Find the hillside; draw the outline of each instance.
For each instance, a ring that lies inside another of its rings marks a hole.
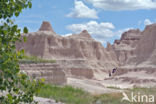
[[[17,50],[24,49],[28,56],[36,56],[43,59],[48,60],[56,60],[56,63],[42,63],[36,64],[32,63],[26,64],[21,64],[21,69],[25,71],[30,75],[38,78],[39,77],[45,78],[47,82],[58,84],[65,84],[75,86],[83,89],[92,93],[99,93],[118,92],[117,90],[113,90],[106,87],[112,86],[122,88],[130,88],[134,86],[139,86],[143,87],[156,86],[156,66],[155,68],[156,62],[156,40],[155,42],[156,36],[156,25],[154,24],[147,26],[144,31],[140,31],[139,29],[135,29],[127,31],[123,33],[120,40],[116,40],[112,46],[109,42],[106,48],[99,42],[93,39],[89,33],[85,30],[78,34],[74,34],[70,36],[63,37],[55,33],[50,23],[48,22],[43,22],[40,29],[36,32],[29,33],[22,35],[27,37],[27,42],[17,43]],[[117,67],[116,72],[112,73],[112,69]],[[111,76],[108,74],[111,73]]]

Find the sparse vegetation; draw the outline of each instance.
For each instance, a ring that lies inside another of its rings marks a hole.
[[[56,85],[52,85],[49,84],[45,85],[44,86],[40,91],[38,96],[42,97],[55,99],[57,101],[63,102],[67,104],[91,104],[91,101],[92,103],[94,99],[93,96],[92,96],[88,93],[80,89],[72,88],[74,87],[68,86],[60,87]]]
[[[148,88],[143,87],[139,88],[141,87],[137,87],[133,88],[132,90],[129,90],[134,92],[134,93],[138,92],[142,94],[150,95],[154,95],[155,97],[155,101],[156,99],[156,87],[152,87]],[[156,104],[156,102],[154,103]]]
[[[91,95],[91,94],[86,92],[81,89],[74,88],[70,86],[68,86],[60,87],[56,85],[52,85],[48,84],[49,85],[45,85],[40,91],[38,96],[42,97],[55,99],[57,101],[63,102],[67,104],[121,104],[121,103],[125,104],[129,104],[130,103],[126,101],[122,102],[121,101],[121,100],[123,96],[121,93],[110,93],[99,95]],[[137,93],[139,92],[143,94],[151,94],[156,96],[156,88],[141,88],[137,87],[139,88],[127,89],[125,94],[130,95],[131,92]],[[136,104],[138,103],[134,103],[132,104]],[[144,103],[140,103],[138,104],[142,104]]]
[[[107,88],[113,89],[120,90],[121,88],[113,86],[108,86]]]
[[[55,63],[57,61],[53,60],[48,60],[36,57],[37,56],[27,56],[25,55],[23,59],[20,60],[20,63],[25,64],[38,63]]]

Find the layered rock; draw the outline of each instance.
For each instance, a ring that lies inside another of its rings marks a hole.
[[[70,36],[67,37],[70,38],[81,39],[85,40],[83,39],[92,40],[93,40],[91,36],[90,35],[87,30],[83,30],[80,34],[74,34]]]
[[[142,36],[141,31],[138,29],[135,30],[134,28],[133,30],[129,30],[129,31],[123,33],[120,40],[115,40],[114,45],[113,43],[113,48],[117,56],[118,62],[119,60],[120,65],[124,65],[129,58],[130,57],[133,55],[133,51],[135,50],[137,43],[141,38]]]
[[[48,25],[47,29],[43,28],[43,23],[39,31],[32,33],[26,34],[27,38],[27,42],[25,44],[24,42],[20,43],[17,44],[17,49],[24,49],[26,53],[32,55],[40,57],[44,59],[47,59],[52,60],[50,59],[59,60],[81,60],[89,60],[100,61],[104,63],[111,64],[115,66],[117,65],[116,55],[112,53],[111,55],[105,48],[104,48],[100,42],[98,42],[91,38],[91,37],[87,31],[85,30],[83,31],[79,34],[74,34],[70,36],[66,37],[63,37],[58,35],[52,31],[54,29],[48,29],[52,26]],[[46,30],[50,30],[48,31]]]
[[[53,29],[52,28],[51,24],[49,22],[45,21],[44,20],[39,30],[40,31],[49,31],[55,33]]]
[[[44,78],[46,82],[56,84],[61,84],[61,85],[66,83],[67,80],[65,74],[64,70],[57,64],[55,63],[35,63],[37,64],[33,63],[28,63],[30,64],[20,64],[20,68],[26,73],[32,77],[35,78]]]
[[[115,40],[114,44],[107,43],[107,47],[105,49],[102,44],[94,40],[86,30],[83,31],[79,34],[74,34],[70,36],[64,37],[59,35],[54,32],[51,26],[48,22],[44,22],[39,30],[39,31],[27,34],[24,35],[27,36],[27,42],[17,43],[17,49],[25,49],[26,54],[29,55],[37,56],[44,59],[49,60],[56,60],[56,64],[49,63],[45,65],[42,63],[34,65],[35,64],[28,64],[21,65],[21,69],[27,72],[29,75],[37,77],[44,77],[47,82],[58,83],[65,83],[79,87],[80,83],[82,84],[82,88],[88,89],[88,85],[99,85],[105,88],[108,86],[114,86],[118,85],[123,87],[124,86],[140,85],[140,84],[144,86],[146,82],[146,86],[153,85],[155,86],[156,78],[155,80],[156,70],[156,28],[156,24],[153,24],[146,27],[144,31],[140,31],[139,29],[134,29],[123,33],[120,40]],[[107,79],[110,70],[111,70],[115,67],[119,67],[115,74],[111,75],[114,76]],[[79,81],[79,83],[74,81]]]
[[[136,45],[136,49],[133,51],[133,55],[131,58],[130,56],[126,64],[127,65],[135,67],[156,67],[156,24],[153,24],[151,25],[146,26],[145,30],[141,33],[142,35],[142,36]]]
[[[118,63],[117,60],[116,55],[112,48],[111,49],[107,49],[103,47],[103,45],[99,42],[95,41],[86,30],[83,31],[79,34],[74,34],[70,36],[64,37],[59,35],[54,32],[51,26],[48,22],[43,22],[41,27],[39,31],[27,34],[24,35],[27,36],[27,42],[17,43],[16,48],[17,46],[17,50],[24,49],[27,55],[30,55],[37,56],[44,59],[49,60],[56,60],[56,63],[60,65],[65,71],[67,76],[69,76],[81,78],[98,79],[102,79],[106,77],[108,77],[107,72],[109,70],[113,69],[114,67],[118,67]]]
[[[120,66],[130,68],[143,67],[141,68],[148,67],[156,67],[156,40],[155,42],[156,36],[156,24],[152,24],[147,26],[146,27],[144,31],[141,31],[137,29],[130,30],[128,31],[123,33],[121,39],[119,40],[115,40],[114,44],[112,46],[117,56],[117,58],[120,64]]]

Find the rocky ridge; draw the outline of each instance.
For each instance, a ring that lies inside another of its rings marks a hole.
[[[117,86],[122,88],[131,87],[136,85],[145,86],[155,86],[156,78],[154,77],[156,72],[156,40],[156,24],[148,25],[143,32],[138,29],[135,29],[127,31],[123,33],[120,40],[115,40],[113,44],[107,43],[106,49],[101,43],[94,40],[86,30],[83,31],[79,34],[74,34],[70,36],[63,37],[55,33],[51,25],[47,22],[43,22],[41,28],[36,32],[25,34],[27,37],[27,42],[17,43],[17,49],[25,49],[27,55],[37,56],[44,59],[51,60],[56,60],[56,63],[48,63],[50,67],[46,65],[42,64],[38,65],[27,64],[23,64],[21,68],[27,72],[31,75],[36,74],[37,77],[44,77],[48,81],[55,83],[53,79],[58,79],[56,83],[61,83],[65,82],[67,84],[86,89],[90,89],[90,91],[98,90],[100,85],[100,89],[106,88],[108,86]],[[110,78],[108,73],[115,67],[119,67],[118,68],[117,72]],[[103,90],[99,90],[99,92],[103,93]],[[48,73],[45,72],[49,69]],[[53,73],[56,72],[57,74]]]
[[[128,58],[132,56],[134,50],[135,50],[137,43],[140,39],[142,36],[141,31],[138,29],[133,29],[135,30],[130,30],[123,33],[120,40],[115,40],[113,46],[113,48],[117,56],[117,60],[119,61],[120,65],[121,66],[125,64],[125,63],[128,59]]]
[[[104,78],[109,76],[107,76],[102,75],[102,74],[106,74],[108,70],[118,66],[118,62],[115,53],[112,49],[107,50],[101,43],[93,39],[87,31],[87,30],[82,31],[80,34],[74,34],[70,36],[64,37],[59,35],[54,32],[51,25],[47,22],[43,22],[41,28],[36,32],[25,34],[26,37],[27,35],[27,42],[17,43],[16,48],[17,46],[17,50],[24,49],[27,55],[31,55],[39,57],[48,60],[56,60],[56,63],[60,65],[65,71],[66,76],[73,76],[89,78],[97,79],[104,79]],[[102,78],[98,76],[97,76],[99,72],[99,75],[100,73]]]
[[[134,51],[133,56],[129,58],[126,64],[126,65],[130,65],[134,67],[143,67],[143,68],[145,67],[156,68],[156,40],[155,42],[156,38],[156,24],[154,24],[146,26],[145,30],[143,31],[142,31],[141,35],[142,33],[142,38],[138,42],[136,46],[136,49]]]
[[[156,40],[155,42],[156,36],[156,24],[154,24],[146,26],[145,30],[141,31],[138,29],[130,30],[126,32],[123,33],[121,39],[119,40],[115,40],[114,44],[112,45],[115,51],[119,62],[121,67],[133,68],[140,67],[145,68],[143,67],[151,68],[156,67],[155,65],[156,63]]]

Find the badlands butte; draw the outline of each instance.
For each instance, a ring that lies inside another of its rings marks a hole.
[[[83,89],[92,93],[101,93],[114,92],[119,90],[113,90],[108,87],[131,88],[135,86],[144,87],[151,87],[156,86],[156,24],[152,24],[147,26],[143,31],[136,29],[130,30],[123,33],[120,40],[115,40],[113,44],[108,43],[106,48],[99,42],[93,39],[89,33],[85,30],[78,34],[74,34],[70,36],[63,37],[54,32],[50,23],[44,21],[38,31],[22,35],[27,37],[27,42],[16,43],[17,50],[24,49],[26,54],[29,56],[36,56],[43,59],[48,60],[54,60],[57,62],[53,63],[49,62],[45,63],[21,63],[20,68],[30,75],[37,78],[44,78],[47,83],[51,83],[64,85],[71,85],[75,87],[83,88]],[[117,67],[117,70],[109,76],[109,73],[112,72],[112,69]]]

